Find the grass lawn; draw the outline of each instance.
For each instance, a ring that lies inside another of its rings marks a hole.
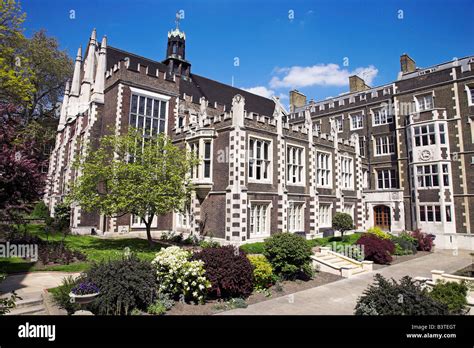
[[[0,272],[10,273],[32,271],[51,271],[80,272],[86,270],[92,262],[99,262],[118,258],[122,257],[125,247],[129,247],[131,252],[135,253],[140,259],[149,260],[151,261],[162,247],[159,243],[150,248],[147,240],[138,238],[106,239],[90,236],[68,235],[65,240],[65,245],[71,249],[79,251],[86,255],[88,261],[84,262],[72,263],[68,265],[56,265],[38,266],[33,263],[24,260],[20,258],[12,258],[0,259]],[[29,225],[28,230],[30,234],[36,235],[45,240],[54,241],[62,241],[62,234],[53,234],[47,235],[44,230],[44,226],[38,225]]]

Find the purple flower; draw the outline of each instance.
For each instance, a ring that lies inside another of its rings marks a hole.
[[[86,281],[82,282],[77,285],[72,289],[72,293],[76,295],[84,295],[98,293],[99,289],[96,284]]]

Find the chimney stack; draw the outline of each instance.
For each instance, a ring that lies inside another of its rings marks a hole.
[[[290,100],[290,113],[293,113],[296,108],[302,107],[306,105],[306,96],[297,90],[296,89],[290,91],[290,96],[289,94]]]
[[[401,71],[403,74],[412,72],[416,71],[416,64],[414,60],[405,53],[404,54],[400,56],[400,61]]]
[[[365,81],[363,79],[356,75],[353,75],[349,77],[350,92],[352,93],[355,92],[360,92],[365,90],[370,89],[370,86],[366,85]]]

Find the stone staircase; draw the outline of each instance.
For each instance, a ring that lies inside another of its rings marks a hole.
[[[16,300],[16,307],[5,315],[46,315],[48,314],[44,305],[42,293],[31,293],[33,294],[23,295],[21,300]]]
[[[338,275],[347,278],[369,273],[373,270],[373,261],[363,261],[361,262],[348,257],[340,253],[334,252],[328,247],[320,247],[313,251],[313,254],[312,258],[313,266],[321,271]]]

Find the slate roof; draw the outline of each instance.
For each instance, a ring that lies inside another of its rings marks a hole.
[[[198,102],[200,97],[204,96],[212,104],[215,102],[222,105],[226,105],[227,112],[231,109],[233,97],[237,94],[242,95],[245,99],[245,109],[249,112],[253,112],[270,117],[272,117],[275,106],[274,101],[270,99],[218,82],[195,74],[191,74],[191,81],[182,79],[180,85],[180,91],[181,97],[184,93],[187,95],[191,95],[196,98],[195,101]]]
[[[272,117],[275,105],[273,100],[212,80],[195,74],[191,74],[191,79],[181,79],[179,88],[181,98],[185,94],[188,96],[193,96],[193,100],[199,104],[199,99],[203,96],[209,101],[209,105],[213,105],[216,102],[222,105],[226,105],[226,111],[231,110],[232,102],[232,98],[237,94],[241,94],[245,99],[245,109],[249,112],[254,112],[265,116]],[[154,76],[157,69],[162,72],[167,72],[167,67],[165,64],[121,50],[115,47],[107,46],[107,70],[111,69],[114,65],[128,57],[130,61],[129,69],[138,70],[138,64],[148,66],[148,73]]]
[[[164,64],[132,53],[124,51],[115,47],[107,46],[107,66],[106,70],[110,69],[121,60],[124,60],[127,56],[130,61],[129,69],[138,70],[138,64],[148,66],[149,70],[149,74],[154,74],[158,68],[162,72],[166,72],[168,67]]]

